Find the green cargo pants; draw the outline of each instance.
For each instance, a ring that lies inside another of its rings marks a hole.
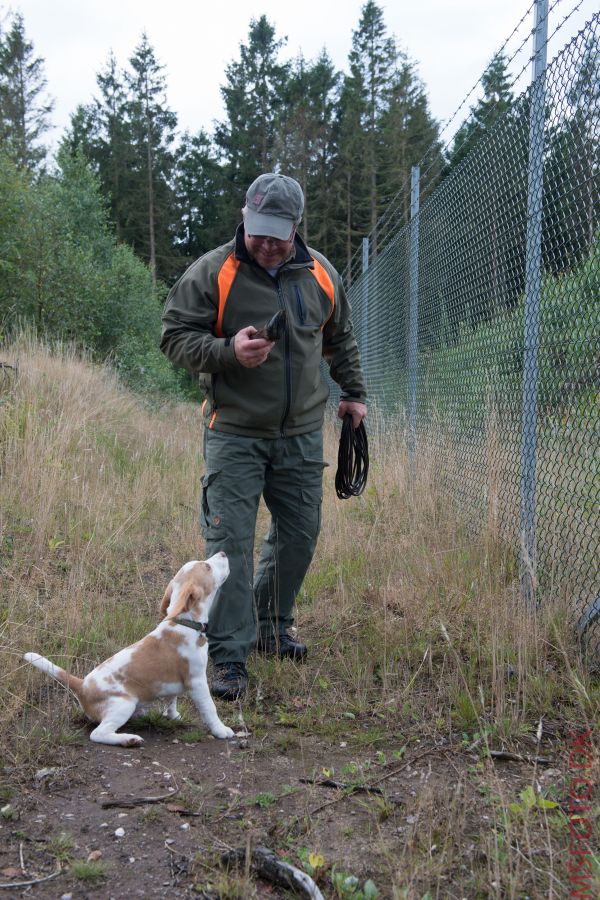
[[[265,439],[228,434],[205,429],[204,438],[205,473],[202,480],[201,523],[207,557],[220,550],[226,551],[230,565],[230,573],[211,612],[208,631],[210,654],[215,663],[235,661],[244,663],[257,638],[257,622],[262,635],[282,633],[292,626],[294,602],[314,553],[321,523],[322,479],[324,465],[322,431],[292,437]],[[253,561],[257,512],[261,494],[271,515],[271,527],[263,542],[255,576]]]

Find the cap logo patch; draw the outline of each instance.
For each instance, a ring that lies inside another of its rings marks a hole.
[[[252,199],[252,204],[256,207],[258,207],[262,202],[266,194],[262,193],[256,193]]]

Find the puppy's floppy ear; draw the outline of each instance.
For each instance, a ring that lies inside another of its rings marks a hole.
[[[164,618],[167,612],[168,607],[170,603],[173,590],[173,581],[170,581],[166,589],[161,602],[160,608],[160,612]]]
[[[195,601],[195,587],[192,581],[187,581],[181,588],[178,594],[176,603],[171,613],[171,618],[180,615],[180,614],[189,610]]]

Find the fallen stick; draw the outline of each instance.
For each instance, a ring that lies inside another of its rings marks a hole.
[[[501,760],[521,762],[525,762],[531,764],[549,765],[551,761],[549,758],[541,757],[537,756],[531,757],[514,753],[507,751],[500,751],[490,750],[489,752],[491,758]]]
[[[114,798],[101,801],[101,807],[105,809],[117,807],[128,808],[132,808],[138,806],[162,802],[171,799],[177,795],[177,790],[166,795],[132,798]]]
[[[323,895],[313,880],[305,872],[282,860],[272,851],[264,847],[255,847],[251,854],[250,863],[254,871],[263,879],[277,885],[302,891],[303,895],[311,900],[324,900]],[[246,865],[246,848],[229,851],[221,857],[222,863],[228,866],[232,865],[239,866]]]
[[[60,862],[56,871],[45,877],[39,877],[30,880],[10,883],[0,883],[0,888],[15,888],[24,887],[37,884],[48,881],[58,876],[62,870]]]
[[[299,778],[300,783],[312,784],[324,787],[343,790],[349,793],[367,793],[382,794],[382,789],[366,785],[361,785],[349,783],[338,782],[332,779],[323,779]]]

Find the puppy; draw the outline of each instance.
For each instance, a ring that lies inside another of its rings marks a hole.
[[[189,691],[202,720],[215,737],[223,739],[233,737],[235,732],[221,722],[209,690],[206,675],[208,648],[205,632],[210,610],[218,590],[229,575],[229,564],[225,553],[221,551],[205,561],[189,561],[182,567],[168,585],[161,603],[161,611],[165,618],[150,634],[101,663],[82,680],[68,673],[37,653],[25,653],[24,659],[72,690],[87,716],[99,725],[90,733],[91,741],[134,748],[143,743],[143,737],[117,732],[133,715],[143,713],[147,704],[159,698],[169,700],[164,714],[171,719],[179,718],[176,697],[185,691]]]

